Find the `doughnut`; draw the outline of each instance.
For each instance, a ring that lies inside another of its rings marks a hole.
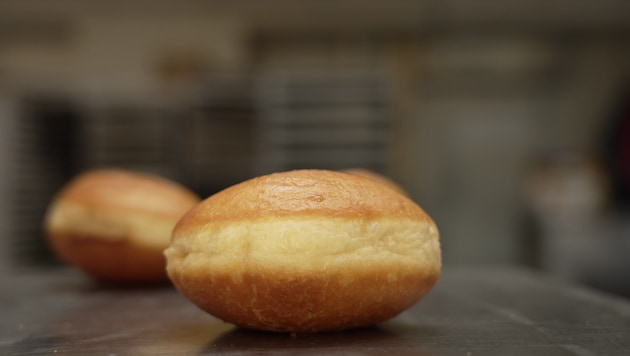
[[[371,326],[392,318],[416,303],[436,284],[441,272],[441,257],[438,230],[433,220],[414,202],[391,187],[371,179],[343,172],[323,170],[296,170],[257,177],[232,186],[211,196],[189,211],[176,225],[170,245],[165,251],[168,275],[177,289],[193,303],[206,312],[241,328],[293,333],[313,333]]]
[[[169,245],[172,231],[179,219],[200,201],[199,197],[181,185],[157,176],[119,169],[100,169],[83,172],[64,185],[49,204],[44,223],[44,232],[51,249],[62,261],[79,268],[97,280],[114,284],[168,282],[163,251]]]

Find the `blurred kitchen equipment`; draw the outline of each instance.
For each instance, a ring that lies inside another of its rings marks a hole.
[[[536,164],[531,170],[526,183],[525,197],[539,232],[539,255],[540,267],[558,278],[574,282],[580,282],[616,293],[630,295],[627,276],[630,271],[630,260],[626,259],[630,251],[630,218],[610,209],[610,187],[609,180],[603,165],[593,158],[573,153],[560,153],[546,158]]]

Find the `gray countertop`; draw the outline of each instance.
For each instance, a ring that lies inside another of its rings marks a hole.
[[[296,336],[241,330],[205,314],[170,287],[111,289],[97,286],[75,271],[67,270],[33,273],[17,273],[4,278],[0,295],[0,354],[111,355],[191,355],[221,353],[259,353],[362,354],[469,355],[630,355],[630,302],[560,283],[534,272],[518,269],[476,268],[472,269],[447,269],[436,288],[418,304],[390,321],[371,328],[340,332]]]

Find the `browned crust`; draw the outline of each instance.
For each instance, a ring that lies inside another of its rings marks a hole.
[[[422,270],[413,267],[396,264],[384,270],[379,266],[350,266],[341,270],[304,274],[278,270],[251,269],[237,275],[228,271],[174,271],[171,276],[176,287],[194,303],[206,312],[244,328],[282,332],[305,333],[342,330],[373,325],[390,319],[409,307],[426,294],[436,283],[440,274],[439,267]]]
[[[83,236],[61,233],[49,233],[48,238],[49,244],[57,255],[65,262],[78,267],[94,278],[106,283],[129,284],[141,281],[145,283],[163,283],[168,281],[168,277],[165,271],[166,261],[160,249],[152,249],[134,244],[130,239],[126,239],[118,241],[108,241],[96,236]]]
[[[417,204],[388,186],[367,178],[347,173],[322,170],[297,170],[295,171],[276,173],[251,179],[226,189],[208,198],[186,214],[178,223],[173,237],[177,238],[177,231],[213,222],[236,220],[251,220],[270,217],[289,217],[314,215],[344,218],[362,218],[366,219],[391,217],[424,221],[432,220]]]
[[[199,198],[187,188],[177,183],[154,175],[118,169],[101,169],[84,172],[76,177],[63,187],[57,195],[55,201],[61,200],[100,210],[101,209],[118,210],[122,212],[150,214],[156,216],[180,218],[192,205],[198,203]]]

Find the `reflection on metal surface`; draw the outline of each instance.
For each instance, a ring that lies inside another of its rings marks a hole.
[[[131,347],[131,354],[141,354],[154,355],[162,353],[165,354],[198,354],[203,352],[207,343],[226,332],[234,330],[234,326],[217,320],[207,321],[198,321],[175,323],[170,324],[168,328],[158,329],[156,333],[151,335],[153,342],[149,343],[141,342],[135,347]],[[139,341],[143,340],[139,337]]]
[[[62,279],[49,287],[46,294],[24,295],[16,299],[19,304],[14,318],[9,312],[8,319],[19,320],[15,327],[7,324],[13,330],[0,340],[0,346],[8,344],[7,354],[31,353],[124,354],[197,354],[210,342],[234,327],[202,312],[189,303],[171,287],[139,288],[124,288],[110,289],[88,283],[65,286],[66,280]],[[23,299],[30,299],[30,303],[23,304]]]

